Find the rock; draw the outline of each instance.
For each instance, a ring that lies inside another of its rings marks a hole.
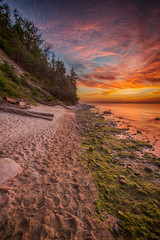
[[[93,150],[93,147],[89,147],[88,151],[89,150],[91,152],[93,152],[94,148]]]
[[[101,127],[101,123],[96,123],[95,126],[97,127]]]
[[[120,229],[118,225],[117,227],[116,223],[113,227],[114,234],[115,233],[118,237],[120,234]]]
[[[0,155],[3,155],[5,153],[2,151],[0,151]]]
[[[100,164],[98,163],[96,163],[96,167],[100,167]]]
[[[118,211],[118,214],[123,215],[123,212],[122,211]]]
[[[142,134],[141,131],[137,130],[138,135],[139,134]]]
[[[120,174],[119,179],[125,180],[125,177],[121,175]]]
[[[93,162],[93,159],[89,158],[91,159],[88,159],[88,162]]]
[[[119,227],[122,227],[122,221],[120,219],[117,223]]]
[[[104,111],[103,113],[104,115],[108,115],[112,114],[111,110],[107,110],[109,111]]]
[[[126,185],[127,184],[125,180],[121,179],[119,179],[119,183],[123,185]]]
[[[144,170],[147,172],[151,173],[153,170],[152,169],[148,167],[144,167]]]
[[[102,139],[102,136],[100,135],[95,136],[99,139]]]
[[[11,180],[17,175],[21,173],[22,169],[16,162],[9,158],[0,158],[0,185],[5,183],[6,181]]]
[[[106,195],[104,195],[105,199],[108,200],[108,196]]]

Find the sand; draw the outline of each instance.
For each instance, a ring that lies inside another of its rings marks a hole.
[[[106,226],[106,230],[104,230],[97,224],[94,204],[98,195],[97,191],[82,163],[78,159],[82,151],[79,146],[79,138],[76,131],[76,118],[73,112],[58,106],[54,107],[39,106],[31,108],[35,111],[40,111],[54,113],[54,117],[53,121],[49,121],[41,119],[37,119],[6,113],[0,113],[0,157],[10,158],[22,167],[21,174],[0,186],[0,207],[1,211],[0,218],[0,239],[33,239],[31,240],[64,239],[86,240],[93,239],[113,239]]]

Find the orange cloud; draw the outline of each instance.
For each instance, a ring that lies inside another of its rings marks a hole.
[[[88,94],[84,94],[85,98],[87,96],[104,96],[102,97],[107,96],[108,96],[113,93],[117,92],[117,90],[109,90],[107,91],[102,92],[96,91],[95,92]]]
[[[154,91],[152,92],[150,93],[152,94],[160,94],[160,91]]]

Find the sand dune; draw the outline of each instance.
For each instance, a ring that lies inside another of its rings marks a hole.
[[[35,240],[44,239],[55,239],[59,240],[64,239],[86,240],[93,239],[113,239],[110,233],[100,228],[95,220],[94,202],[97,197],[97,193],[93,184],[78,160],[81,151],[78,146],[78,139],[75,126],[75,116],[73,112],[65,110],[61,107],[46,107],[41,106],[32,108],[35,111],[41,111],[54,113],[54,118],[52,122],[41,119],[34,119],[7,113],[0,113],[0,153],[1,157],[9,157],[19,164],[23,170],[19,176],[8,182],[0,186],[0,207],[1,211],[0,218],[0,239],[31,239]]]

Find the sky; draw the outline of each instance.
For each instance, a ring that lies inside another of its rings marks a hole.
[[[52,44],[56,55],[65,62],[66,66],[70,68],[73,65],[79,77],[77,84],[79,98],[83,102],[160,102],[160,0],[62,0],[8,0],[6,1],[12,9],[16,8],[22,16],[29,18],[37,25],[41,32],[43,39]]]

